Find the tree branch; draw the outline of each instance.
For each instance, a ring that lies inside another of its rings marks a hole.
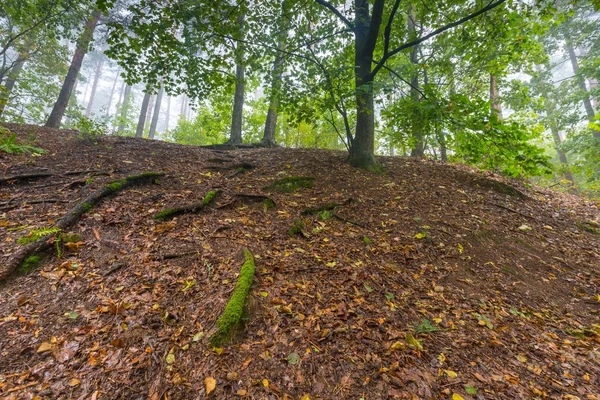
[[[347,25],[350,29],[354,30],[354,24],[350,21],[338,10],[332,5],[328,2],[324,0],[315,0],[317,3],[328,9],[339,18],[341,19],[343,23]]]
[[[507,1],[505,0],[499,0],[489,4],[485,7],[456,21],[439,28],[420,38],[404,44],[385,54],[376,66],[371,73],[371,78],[372,80],[382,67],[384,63],[392,56],[400,52],[405,49],[415,46],[427,40],[432,37],[444,32],[454,27],[462,24],[488,11],[489,11]]]

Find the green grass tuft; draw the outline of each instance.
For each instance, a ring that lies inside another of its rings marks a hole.
[[[15,133],[10,134],[12,133],[7,129],[3,127],[0,131],[0,151],[11,154],[24,154],[22,153],[40,154],[44,153],[44,150],[27,144],[20,144],[16,142],[17,136]]]
[[[210,344],[214,347],[222,347],[226,342],[230,340],[235,330],[240,324],[245,308],[246,299],[253,281],[255,270],[254,258],[248,250],[244,249],[245,262],[242,266],[234,291],[222,314],[217,321],[217,331],[210,338]]]

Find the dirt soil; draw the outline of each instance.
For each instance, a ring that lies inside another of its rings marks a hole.
[[[0,255],[4,263],[20,245],[16,241],[36,228],[49,227],[79,201],[112,180],[148,170],[166,173],[158,183],[130,188],[104,200],[86,214],[72,230],[82,239],[46,253],[39,267],[27,273],[19,272],[0,285],[0,398],[7,399],[395,399],[600,399],[600,213],[598,204],[460,166],[396,157],[378,157],[386,171],[378,176],[344,164],[344,152],[276,148],[219,151],[134,138],[102,137],[95,141],[80,140],[75,132],[6,124],[21,139],[47,150],[43,155],[0,155],[0,176],[48,171],[52,176],[0,184]],[[231,344],[213,349],[207,342],[234,287],[246,247],[255,255],[257,268],[244,325]],[[210,207],[163,222],[152,219],[161,209],[199,202],[209,190],[217,188],[222,192]],[[265,188],[280,178],[293,176],[314,176],[313,186],[286,193]],[[344,203],[333,211],[302,215],[303,210],[331,202]],[[239,193],[268,195],[276,205],[271,209],[255,199],[234,196]],[[302,232],[291,236],[288,232],[298,218],[303,222]],[[255,168],[242,171],[225,168],[247,162]]]

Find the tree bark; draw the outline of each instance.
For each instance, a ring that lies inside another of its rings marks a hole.
[[[279,103],[279,99],[282,81],[283,69],[283,57],[281,53],[278,53],[273,65],[272,84],[268,112],[266,119],[263,137],[261,143],[266,146],[276,146],[276,132]],[[283,50],[284,42],[281,37],[278,46],[279,50]]]
[[[490,73],[490,91],[491,111],[493,115],[495,115],[498,121],[502,121],[503,117],[502,112],[502,107],[499,101],[499,98],[497,86],[497,80],[496,75]]]
[[[418,57],[419,53],[419,45],[415,45],[412,49],[410,55],[410,60],[414,70],[411,80],[410,94],[412,106],[411,127],[412,144],[411,157],[424,158],[424,141],[423,128],[419,104],[421,100],[419,90],[419,69],[418,67],[419,61]],[[409,37],[416,37],[416,24],[414,8],[411,2],[409,5],[408,12],[407,29]]]
[[[17,80],[26,61],[26,57],[21,57],[18,60],[7,75],[7,78],[3,88],[0,93],[0,116],[2,116],[7,105],[10,99],[10,96]]]
[[[159,117],[161,104],[164,91],[164,89],[162,85],[156,97],[156,99],[151,123],[148,136],[150,139],[154,139]]]
[[[151,95],[150,93],[145,93],[143,99],[136,131],[135,137],[140,138],[142,138],[145,125],[146,117],[148,110],[149,103]]]
[[[153,113],[155,99],[156,97],[155,95],[151,95],[150,97],[146,115],[145,120],[144,130],[149,129]]]
[[[94,100],[96,94],[98,83],[99,82],[104,60],[102,57],[98,62],[96,68],[90,96],[86,110],[86,117],[90,117],[92,109]]]
[[[123,102],[121,106],[120,115],[120,119],[118,125],[118,134],[121,134],[124,130],[125,125],[125,121],[127,117],[127,110],[129,106],[131,94],[132,86],[128,84],[125,86],[125,90],[123,98]]]
[[[245,83],[243,59],[244,45],[243,47],[242,42],[238,42],[235,52],[236,64],[236,72],[235,89],[230,136],[227,144],[237,145],[242,143],[242,133],[243,111],[244,99]],[[244,16],[242,13],[238,18],[239,29],[243,37],[244,23]]]
[[[84,57],[88,50],[89,44],[93,38],[93,34],[101,15],[101,11],[96,9],[86,24],[82,33],[77,43],[77,46],[58,98],[45,125],[46,127],[59,128],[70,98],[73,88],[81,67]]]

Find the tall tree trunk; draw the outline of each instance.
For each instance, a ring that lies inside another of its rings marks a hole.
[[[377,21],[372,21],[370,13],[368,0],[355,0],[355,27],[354,31],[355,37],[355,79],[357,110],[355,135],[350,144],[349,161],[352,165],[370,170],[375,169],[376,165],[374,154],[374,136],[375,120],[373,90],[373,77],[371,73],[373,54],[379,31],[380,22],[380,15]]]
[[[491,111],[497,118],[500,122],[503,118],[502,113],[502,108],[499,99],[497,84],[497,80],[496,75],[490,73],[490,91]]]
[[[284,65],[283,51],[288,32],[287,29],[287,24],[280,24],[279,28],[278,49],[273,65],[272,74],[271,91],[269,101],[269,106],[265,124],[263,137],[261,143],[266,146],[276,146],[276,133],[278,113],[280,94]],[[282,5],[282,15],[280,20],[285,21],[287,17],[286,15],[288,8],[288,2],[283,0]]]
[[[124,130],[125,126],[125,122],[127,118],[127,111],[129,107],[132,87],[132,86],[128,84],[125,86],[125,90],[123,98],[123,102],[121,106],[120,115],[120,119],[118,125],[118,134],[122,134]]]
[[[151,95],[148,106],[147,110],[147,114],[145,118],[145,123],[144,130],[149,129],[153,112],[155,99],[156,97],[155,95]]]
[[[419,44],[411,48],[410,59],[414,71],[411,80],[410,96],[412,105],[411,128],[412,144],[411,157],[422,158],[424,157],[424,145],[423,122],[420,115],[420,106],[419,104],[421,100],[419,90],[419,56]],[[409,3],[407,25],[408,37],[416,37],[416,25],[415,12],[412,3]]]
[[[149,131],[149,135],[147,136],[151,139],[154,139],[159,117],[161,104],[164,90],[162,84],[156,97],[156,100],[153,113],[152,120]]]
[[[187,96],[184,94],[182,94],[181,101],[180,118],[186,119],[185,110],[186,112],[186,100]]]
[[[45,126],[53,128],[59,128],[70,98],[73,88],[81,67],[84,57],[88,50],[89,45],[93,37],[93,34],[101,14],[100,10],[96,9],[86,24],[82,33],[78,40],[76,49],[73,56],[69,70],[66,76],[58,98],[48,119]]]
[[[588,81],[590,87],[590,91],[594,91],[598,86],[598,83],[595,79],[591,78]],[[591,99],[592,105],[595,108],[593,109],[598,109],[599,103],[596,97],[592,97]]]
[[[243,59],[244,45],[243,47],[242,42],[238,42],[235,53],[236,63],[236,76],[235,89],[230,136],[228,143],[233,145],[242,144],[242,133],[243,111],[244,99],[245,83]],[[244,16],[242,13],[238,18],[239,29],[243,37],[244,25]]]
[[[90,96],[86,110],[86,117],[90,117],[92,109],[94,100],[96,94],[97,88],[101,73],[104,61],[104,58],[101,58],[98,62],[96,68]]]
[[[26,56],[22,55],[13,66],[7,75],[6,81],[4,84],[4,88],[0,89],[0,116],[2,116],[4,112],[5,108],[9,101],[11,93],[24,65],[26,61]]]
[[[120,73],[120,67],[119,67],[111,89],[110,93],[106,110],[106,116],[110,116],[110,110],[116,87]]]
[[[575,50],[571,41],[567,38],[567,47],[571,63],[575,76],[576,81],[578,85],[581,89],[583,94],[583,102],[588,118],[591,122],[595,117],[595,113],[592,105],[588,90],[587,89],[584,78],[579,72],[578,62]],[[599,136],[594,137],[600,137],[600,132],[597,132]]]
[[[171,96],[167,96],[167,110],[165,122],[165,131],[166,133],[169,129],[169,123],[171,108]]]
[[[148,110],[149,103],[151,95],[150,93],[145,93],[144,96],[141,107],[135,136],[139,138],[143,137],[143,133],[145,125],[146,117]]]

